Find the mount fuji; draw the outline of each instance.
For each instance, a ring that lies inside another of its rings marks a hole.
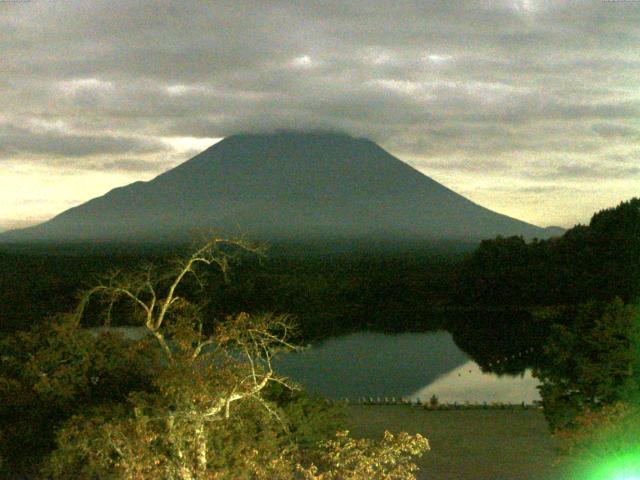
[[[241,134],[228,137],[187,161],[147,182],[135,182],[63,212],[48,221],[32,227],[6,232],[0,236],[2,242],[65,241],[110,241],[185,240],[197,230],[207,229],[232,235],[243,234],[256,239],[359,238],[407,238],[476,240],[501,235],[545,238],[551,236],[551,231],[492,211],[476,204],[442,185],[393,156],[372,141],[342,134],[281,132],[272,134]]]

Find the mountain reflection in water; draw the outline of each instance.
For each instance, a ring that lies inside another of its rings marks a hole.
[[[430,384],[408,396],[413,400],[428,401],[432,395],[436,395],[440,403],[462,403],[466,402],[475,403],[491,402],[514,403],[524,402],[530,404],[541,399],[537,387],[539,381],[532,377],[530,369],[519,376],[498,375],[491,373],[483,373],[478,365],[472,361],[468,362],[450,372],[443,375]]]
[[[434,394],[443,402],[490,402],[529,403],[540,398],[536,389],[537,382],[528,371],[522,376],[510,377],[481,372],[477,364],[456,346],[450,334],[446,332],[388,334],[368,332],[361,332],[328,339],[302,351],[279,355],[274,362],[276,371],[303,385],[310,391],[336,399],[348,398],[354,400],[363,397],[391,397],[427,400]]]

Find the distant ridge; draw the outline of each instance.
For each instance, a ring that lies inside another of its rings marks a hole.
[[[74,207],[39,225],[0,234],[0,242],[35,242],[186,240],[195,231],[211,229],[233,235],[242,233],[254,238],[303,240],[342,237],[474,240],[502,235],[546,238],[557,234],[555,227],[547,230],[489,210],[472,202],[405,164],[371,141],[342,134],[281,132],[272,134],[241,134],[228,137],[187,161],[147,182],[136,182]]]

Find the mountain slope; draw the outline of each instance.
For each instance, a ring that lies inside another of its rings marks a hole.
[[[492,237],[499,234],[541,238],[549,236],[544,229],[485,209],[450,190],[397,159],[371,141],[338,134],[318,133],[278,133],[253,135],[246,134],[229,137],[182,164],[148,182],[137,182],[114,190],[62,213],[50,220],[34,227],[8,232],[0,236],[3,241],[143,240],[163,238],[184,238],[195,229],[210,228],[231,233],[246,233],[254,237],[300,239],[325,236],[418,237],[437,239],[476,239]]]

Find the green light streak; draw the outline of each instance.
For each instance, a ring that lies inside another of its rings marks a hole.
[[[631,453],[614,455],[612,458],[605,458],[600,461],[596,467],[591,461],[589,466],[577,469],[574,473],[571,478],[578,480],[640,480],[640,452],[635,451]]]

